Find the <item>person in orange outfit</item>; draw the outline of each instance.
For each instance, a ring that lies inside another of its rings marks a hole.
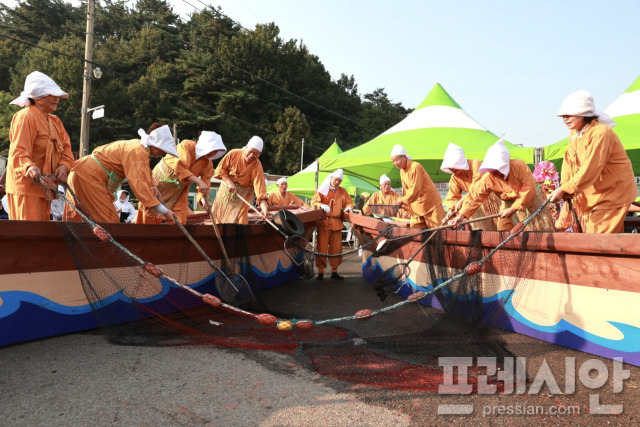
[[[510,154],[502,139],[500,139],[488,149],[483,162],[478,170],[483,175],[479,180],[472,184],[467,195],[464,199],[458,215],[448,222],[454,226],[471,217],[489,197],[493,192],[503,201],[497,226],[499,231],[510,230],[514,225],[512,217],[518,211],[527,211],[532,205],[536,196],[537,185],[532,173],[524,161],[517,159],[510,159]]]
[[[219,134],[211,131],[202,131],[197,142],[192,140],[185,140],[177,145],[178,158],[167,153],[153,170],[152,178],[153,184],[158,190],[162,196],[163,204],[174,212],[181,223],[185,225],[189,213],[188,198],[190,184],[194,183],[198,186],[197,195],[197,202],[202,203],[206,210],[210,208],[209,199],[210,181],[214,173],[212,161],[223,156],[227,151]],[[139,207],[135,222],[148,224],[155,223],[161,223],[161,219],[155,210],[146,209],[142,203]]]
[[[403,217],[405,210],[398,210],[397,215],[395,206],[400,196],[399,194],[392,190],[390,178],[385,173],[379,178],[380,190],[372,194],[362,208],[362,213],[365,215],[370,216],[374,213],[370,205],[391,205],[387,207],[386,206],[376,207],[376,213],[388,217],[395,217],[393,216]]]
[[[152,208],[169,220],[176,220],[176,215],[159,201],[160,194],[151,181],[150,157],[160,157],[166,154],[177,156],[176,146],[168,126],[161,123],[154,123],[146,134],[141,128],[138,132],[142,139],[116,141],[96,148],[91,155],[83,157],[76,163],[69,176],[69,186],[80,202],[79,208],[87,213],[96,222],[118,223],[120,219],[116,209],[113,204],[115,192],[125,178],[138,200],[148,208]],[[65,208],[65,219],[72,221],[81,221],[80,216],[68,204]],[[67,196],[72,204],[77,205],[71,194]]]
[[[287,177],[282,177],[277,180],[277,190],[273,191],[268,194],[268,202],[269,206],[286,206],[291,205],[302,206],[308,209],[312,207],[294,194],[287,191],[288,186]]]
[[[449,183],[449,190],[446,198],[444,202],[448,212],[456,212],[461,208],[463,201],[463,192],[469,193],[469,189],[472,184],[480,179],[482,175],[478,172],[481,165],[479,160],[473,159],[467,160],[464,153],[463,149],[454,143],[449,143],[444,155],[442,164],[440,169],[446,173],[452,174]]]
[[[441,198],[433,182],[423,166],[416,162],[413,162],[402,145],[395,145],[392,150],[391,154],[391,158],[395,167],[399,169],[402,183],[403,195],[398,199],[397,204],[400,208],[404,207],[410,214],[410,226],[414,228],[431,228],[439,226],[444,216],[444,210]]]
[[[36,71],[26,77],[23,93],[10,103],[24,107],[13,116],[9,132],[10,146],[6,180],[6,192],[10,219],[21,220],[46,221],[50,220],[50,203],[51,197],[47,197],[41,185],[33,181],[43,175],[53,174],[55,183],[66,182],[68,173],[74,165],[69,136],[58,117],[51,114],[57,109],[60,98],[68,98],[68,94],[62,91],[52,79],[43,73]]]
[[[318,221],[317,234],[317,252],[332,255],[336,255],[342,253],[342,230],[343,226],[342,217],[342,211],[352,212],[354,204],[351,198],[345,189],[340,187],[343,177],[343,173],[342,169],[338,169],[327,176],[314,195],[312,199],[311,204],[314,209],[323,209],[326,214],[325,219]],[[338,268],[342,261],[342,256],[330,256],[329,261],[332,271],[331,278],[337,280],[342,280],[345,278],[337,273]],[[324,271],[327,265],[326,257],[316,256],[316,265],[318,269],[318,273],[317,280],[323,280],[324,276]]]
[[[569,197],[585,233],[624,233],[624,220],[628,207],[638,194],[631,162],[619,138],[611,128],[615,123],[603,113],[596,111],[593,98],[588,91],[580,90],[566,97],[557,114],[571,131],[561,170],[561,186],[551,193],[549,200],[554,203]],[[560,217],[568,217],[569,204],[565,202]]]
[[[247,224],[249,207],[239,198],[235,197],[236,192],[250,202],[254,193],[262,214],[265,218],[268,213],[268,207],[265,180],[262,165],[259,160],[263,147],[263,140],[257,136],[253,136],[249,141],[246,146],[241,149],[234,149],[229,151],[218,165],[215,171],[214,177],[223,181],[217,194],[211,209],[217,223],[232,223]]]

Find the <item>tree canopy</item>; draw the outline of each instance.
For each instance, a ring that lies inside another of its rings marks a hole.
[[[286,174],[297,172],[300,164],[301,142],[304,137],[304,165],[309,164],[337,139],[346,150],[366,142],[400,121],[410,112],[399,103],[393,103],[382,88],[361,96],[354,76],[342,75],[334,81],[319,59],[300,40],[284,40],[276,23],[259,24],[253,29],[244,29],[219,9],[208,8],[193,14],[187,22],[181,19],[165,0],[139,0],[130,8],[125,0],[102,0],[96,4],[94,27],[94,48],[93,63],[103,71],[102,79],[92,79],[91,106],[105,105],[105,117],[91,122],[90,149],[115,140],[135,138],[138,127],[145,129],[153,122],[160,121],[176,127],[179,139],[196,139],[201,130],[213,130],[221,134],[228,149],[241,147],[254,135],[262,136],[266,147],[261,158],[265,171]],[[21,92],[26,75],[37,70],[51,76],[70,96],[60,102],[57,112],[70,136],[73,150],[78,150],[82,93],[86,16],[85,5],[78,7],[60,0],[26,0],[11,8],[0,5],[0,124],[0,155],[7,155],[9,146],[8,127],[18,107],[5,105]]]

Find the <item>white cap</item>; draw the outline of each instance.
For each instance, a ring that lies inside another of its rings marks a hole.
[[[611,127],[615,126],[616,124],[606,113],[596,110],[594,100],[590,92],[585,90],[579,90],[566,97],[556,115],[559,116],[575,116],[586,117],[597,116],[599,121],[604,124]]]
[[[48,95],[59,96],[59,97],[68,98],[68,94],[61,89],[50,77],[38,71],[34,71],[27,76],[25,80],[24,88],[19,97],[9,103],[23,107],[30,105],[29,98],[34,99],[38,99]]]
[[[246,146],[248,148],[252,148],[262,152],[263,146],[263,141],[260,137],[256,136],[253,136],[249,141]]]
[[[443,172],[451,174],[453,173],[450,169],[463,170],[468,170],[469,166],[466,158],[463,149],[457,145],[450,142],[445,152],[442,164],[440,168]]]
[[[287,179],[286,177],[283,177],[279,178],[276,182],[278,185],[283,183],[287,183]]]
[[[380,176],[379,183],[381,185],[385,182],[389,182],[391,181],[389,177],[385,174],[384,174]]]
[[[402,145],[397,144],[393,146],[390,157],[392,158],[396,156],[403,155],[407,157],[409,159],[411,159],[407,152]]]
[[[155,129],[151,133],[147,135],[143,129],[139,129],[138,132],[141,138],[141,144],[145,147],[152,146],[158,148],[166,153],[174,156],[175,157],[179,157],[176,149],[176,145],[168,125],[164,125]]]
[[[196,144],[196,160],[214,151],[218,152],[209,160],[213,160],[222,157],[227,151],[226,147],[225,147],[221,136],[215,132],[211,131],[202,131],[200,135]]]
[[[341,179],[342,180],[344,175],[343,173],[343,169],[337,169],[337,170],[329,174],[318,188],[318,192],[325,196],[327,195],[330,188],[331,177],[332,178],[336,177]]]
[[[495,170],[501,172],[506,179],[510,170],[510,154],[503,140],[500,139],[490,147],[487,151],[484,159],[479,169],[480,173],[490,172]]]

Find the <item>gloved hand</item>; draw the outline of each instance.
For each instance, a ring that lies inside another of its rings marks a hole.
[[[321,209],[322,209],[327,213],[329,213],[331,209],[330,208],[329,206],[325,204],[321,204]]]
[[[345,208],[344,211],[345,212],[353,212],[353,211],[352,207],[349,206]]]

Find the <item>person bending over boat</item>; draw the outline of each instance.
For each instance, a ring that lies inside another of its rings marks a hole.
[[[301,206],[309,209],[312,207],[294,194],[287,191],[288,186],[287,177],[282,177],[277,180],[277,190],[273,191],[268,194],[268,206],[285,206],[292,205]]]
[[[178,157],[176,146],[168,126],[161,123],[153,123],[146,134],[141,128],[138,132],[142,139],[116,141],[96,148],[91,155],[79,159],[69,175],[69,186],[81,203],[79,208],[85,210],[94,221],[116,223],[121,220],[113,204],[115,191],[126,178],[131,189],[141,204],[154,209],[168,220],[174,220],[175,214],[158,200],[162,196],[153,185],[151,180],[150,157],[159,157],[169,154]],[[65,210],[65,219],[69,221],[81,221],[80,216],[67,204]],[[68,199],[75,205],[73,197],[69,194]]]
[[[353,212],[354,203],[345,189],[340,187],[343,177],[343,169],[338,169],[327,176],[314,195],[312,199],[311,204],[314,209],[323,209],[327,216],[322,220],[318,221],[317,234],[317,252],[335,255],[342,253],[342,231],[343,227],[342,216],[342,212]],[[339,266],[342,262],[342,256],[333,256],[329,258],[329,264],[332,270],[331,278],[337,280],[344,280],[343,276],[339,275],[337,271]],[[327,265],[326,257],[316,256],[316,266],[318,270],[317,280],[323,280],[324,276],[324,271]]]
[[[624,220],[628,207],[638,194],[631,162],[619,138],[611,128],[615,124],[606,114],[596,111],[593,98],[589,91],[579,90],[567,96],[557,114],[571,131],[561,170],[561,186],[553,191],[549,198],[551,202],[557,202],[563,199],[572,199],[572,205],[585,233],[622,233],[624,229]],[[569,204],[565,203],[560,216],[568,217]]]
[[[446,198],[444,202],[448,211],[458,212],[461,207],[463,202],[463,192],[469,193],[469,189],[472,184],[480,179],[482,175],[479,171],[481,164],[480,160],[472,159],[466,159],[463,149],[454,143],[449,143],[444,155],[440,169],[444,172],[452,175],[449,182],[449,190]]]
[[[391,180],[385,173],[379,178],[380,190],[372,194],[362,208],[362,213],[365,215],[370,216],[374,213],[370,205],[394,205],[387,207],[376,207],[376,213],[388,217],[406,217],[404,210],[396,210],[395,207],[398,200],[401,196],[391,188]]]
[[[464,199],[458,214],[448,224],[456,225],[472,216],[490,196],[494,192],[502,201],[497,227],[498,231],[510,230],[514,225],[512,217],[518,211],[526,212],[532,206],[536,196],[537,185],[532,173],[525,162],[519,159],[510,159],[510,154],[502,139],[500,139],[488,149],[479,171],[482,175],[480,179],[473,183],[469,188],[469,193]]]
[[[240,199],[234,196],[236,192],[249,202],[254,193],[262,214],[266,217],[268,213],[268,207],[265,180],[262,165],[259,160],[263,147],[263,140],[257,136],[253,136],[249,141],[246,146],[241,149],[232,149],[226,154],[216,168],[214,177],[223,181],[227,185],[221,185],[212,207],[212,213],[217,223],[229,223],[248,224],[248,214],[249,206]]]
[[[152,178],[153,185],[157,188],[162,197],[163,204],[174,212],[182,224],[186,223],[189,210],[189,203],[188,196],[190,184],[194,182],[197,186],[197,203],[202,203],[206,210],[210,208],[209,197],[210,181],[214,173],[212,161],[223,156],[227,150],[223,143],[221,136],[215,132],[209,131],[202,131],[197,142],[192,140],[184,140],[176,146],[179,158],[169,154],[165,155],[153,169]],[[141,202],[135,221],[136,223],[153,224],[160,224],[162,220],[155,210],[146,208]]]
[[[400,208],[404,207],[410,213],[410,226],[414,228],[431,228],[439,226],[444,216],[444,210],[441,198],[433,182],[423,166],[416,162],[412,161],[408,154],[402,145],[395,145],[392,150],[391,154],[391,158],[395,167],[399,169],[402,183],[403,194],[396,203]]]
[[[119,190],[116,195],[116,199],[113,204],[120,218],[120,222],[125,223],[132,223],[135,217],[136,210],[129,200],[130,196],[129,192],[125,190]]]
[[[10,219],[23,220],[46,221],[50,220],[50,205],[51,195],[45,195],[42,186],[34,181],[42,174],[54,174],[56,183],[66,182],[68,173],[73,166],[74,162],[69,136],[59,118],[51,114],[57,109],[60,99],[69,97],[49,76],[35,70],[26,77],[24,89],[19,97],[9,103],[24,107],[14,115],[9,130],[10,148],[7,168],[6,189]]]

